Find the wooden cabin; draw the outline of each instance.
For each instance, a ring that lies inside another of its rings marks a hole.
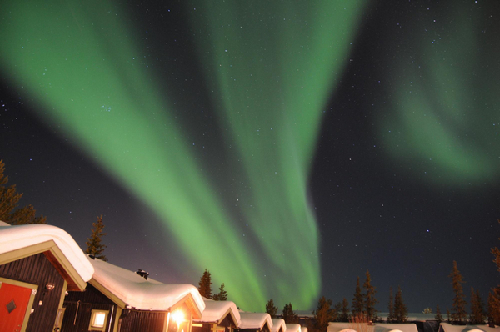
[[[231,332],[239,326],[240,322],[240,315],[236,305],[230,301],[216,301],[209,299],[204,299],[205,307],[201,319],[193,319],[193,323],[192,332]]]
[[[153,332],[191,332],[192,324],[192,319],[198,319],[202,317],[201,313],[205,307],[203,299],[194,285],[177,284],[164,284],[152,279],[147,279],[147,273],[141,275],[94,258],[88,258],[94,269],[94,274],[88,282],[87,290],[83,292],[69,292],[64,301],[63,306],[65,310],[62,325],[62,331],[103,331],[126,332],[144,331]]]
[[[287,330],[287,326],[284,320],[285,319],[272,319],[272,327],[271,332],[286,332]]]
[[[87,284],[93,273],[93,268],[80,248],[69,234],[63,230],[54,226],[44,224],[30,225],[10,225],[0,222],[0,331],[58,331],[61,316],[63,312],[62,305],[67,290],[79,294],[86,288]]]
[[[272,320],[270,315],[266,313],[252,313],[240,312],[241,323],[237,331],[244,332],[271,332],[272,326]]]
[[[301,325],[299,324],[286,324],[286,326],[287,332],[301,332]]]

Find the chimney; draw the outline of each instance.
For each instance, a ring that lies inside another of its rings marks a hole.
[[[145,271],[141,269],[138,269],[136,272],[136,274],[140,275],[142,277],[147,280],[149,273],[148,273]]]

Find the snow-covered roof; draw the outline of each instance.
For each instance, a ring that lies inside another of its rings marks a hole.
[[[241,322],[240,329],[262,329],[266,322],[268,325],[269,329],[272,329],[272,320],[270,315],[266,313],[248,313],[240,311]]]
[[[417,328],[416,324],[374,324],[370,326],[367,326],[372,328],[365,332],[389,332],[395,330],[399,330],[402,332],[417,332]],[[363,331],[356,331],[356,324],[352,324],[347,322],[330,322],[328,325],[327,332],[355,332],[353,331],[359,332]]]
[[[205,309],[205,304],[202,297],[195,286],[188,284],[164,284],[152,279],[145,279],[134,272],[121,268],[98,259],[87,258],[94,268],[93,279],[101,286],[126,304],[136,309],[149,310],[167,310],[182,300],[187,296],[191,295],[199,311],[201,312]]]
[[[240,314],[234,302],[228,301],[216,301],[209,299],[204,299],[205,307],[202,313],[202,319],[193,319],[193,322],[200,323],[220,323],[227,315],[231,315],[232,319],[238,328],[241,322]]]
[[[303,332],[307,332],[307,327],[302,327],[301,330]]]
[[[287,326],[284,320],[285,319],[272,319],[272,327],[271,332],[278,332],[280,328],[282,328],[282,332],[286,332],[287,328]]]
[[[59,260],[64,259],[68,262],[60,262],[62,267],[72,278],[80,279],[82,280],[72,280],[84,290],[87,281],[92,278],[93,269],[82,250],[70,235],[65,231],[55,226],[44,224],[10,225],[3,223],[0,226],[0,255],[6,257],[8,253],[15,254],[16,250],[19,252],[29,247],[34,248],[33,245],[47,244],[53,241],[64,257],[58,257]],[[50,249],[42,245],[37,247],[40,253]],[[72,267],[76,273],[69,271]],[[68,263],[72,266],[64,266]],[[57,253],[53,252],[57,257]]]
[[[454,325],[446,323],[441,323],[441,327],[443,328],[444,332],[473,332],[473,330],[480,330],[486,332],[500,332],[500,327],[492,328],[485,324],[475,325]]]
[[[287,332],[301,332],[301,325],[299,324],[286,324],[287,330]]]

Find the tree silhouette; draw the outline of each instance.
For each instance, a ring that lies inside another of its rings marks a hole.
[[[211,280],[211,276],[210,272],[206,269],[205,270],[201,278],[200,277],[198,292],[204,297],[208,299],[212,299],[212,293],[211,284],[212,284]]]
[[[5,165],[1,159],[0,162],[0,220],[9,224],[17,225],[22,224],[46,224],[46,217],[36,217],[36,211],[31,204],[21,208],[17,208],[19,201],[22,197],[22,194],[18,193],[15,184],[7,187],[8,177],[4,175]]]
[[[102,243],[102,236],[106,235],[103,231],[104,225],[102,221],[102,215],[99,217],[97,217],[97,222],[92,224],[92,232],[91,237],[86,240],[87,248],[85,252],[87,254],[92,255],[96,258],[104,261],[108,261],[107,260],[106,256],[102,253],[107,246]]]

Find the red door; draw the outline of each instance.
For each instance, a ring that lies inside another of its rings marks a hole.
[[[0,289],[0,331],[5,332],[14,332],[21,331],[21,329],[26,312],[29,300],[32,293],[32,289],[5,283],[2,283]]]

